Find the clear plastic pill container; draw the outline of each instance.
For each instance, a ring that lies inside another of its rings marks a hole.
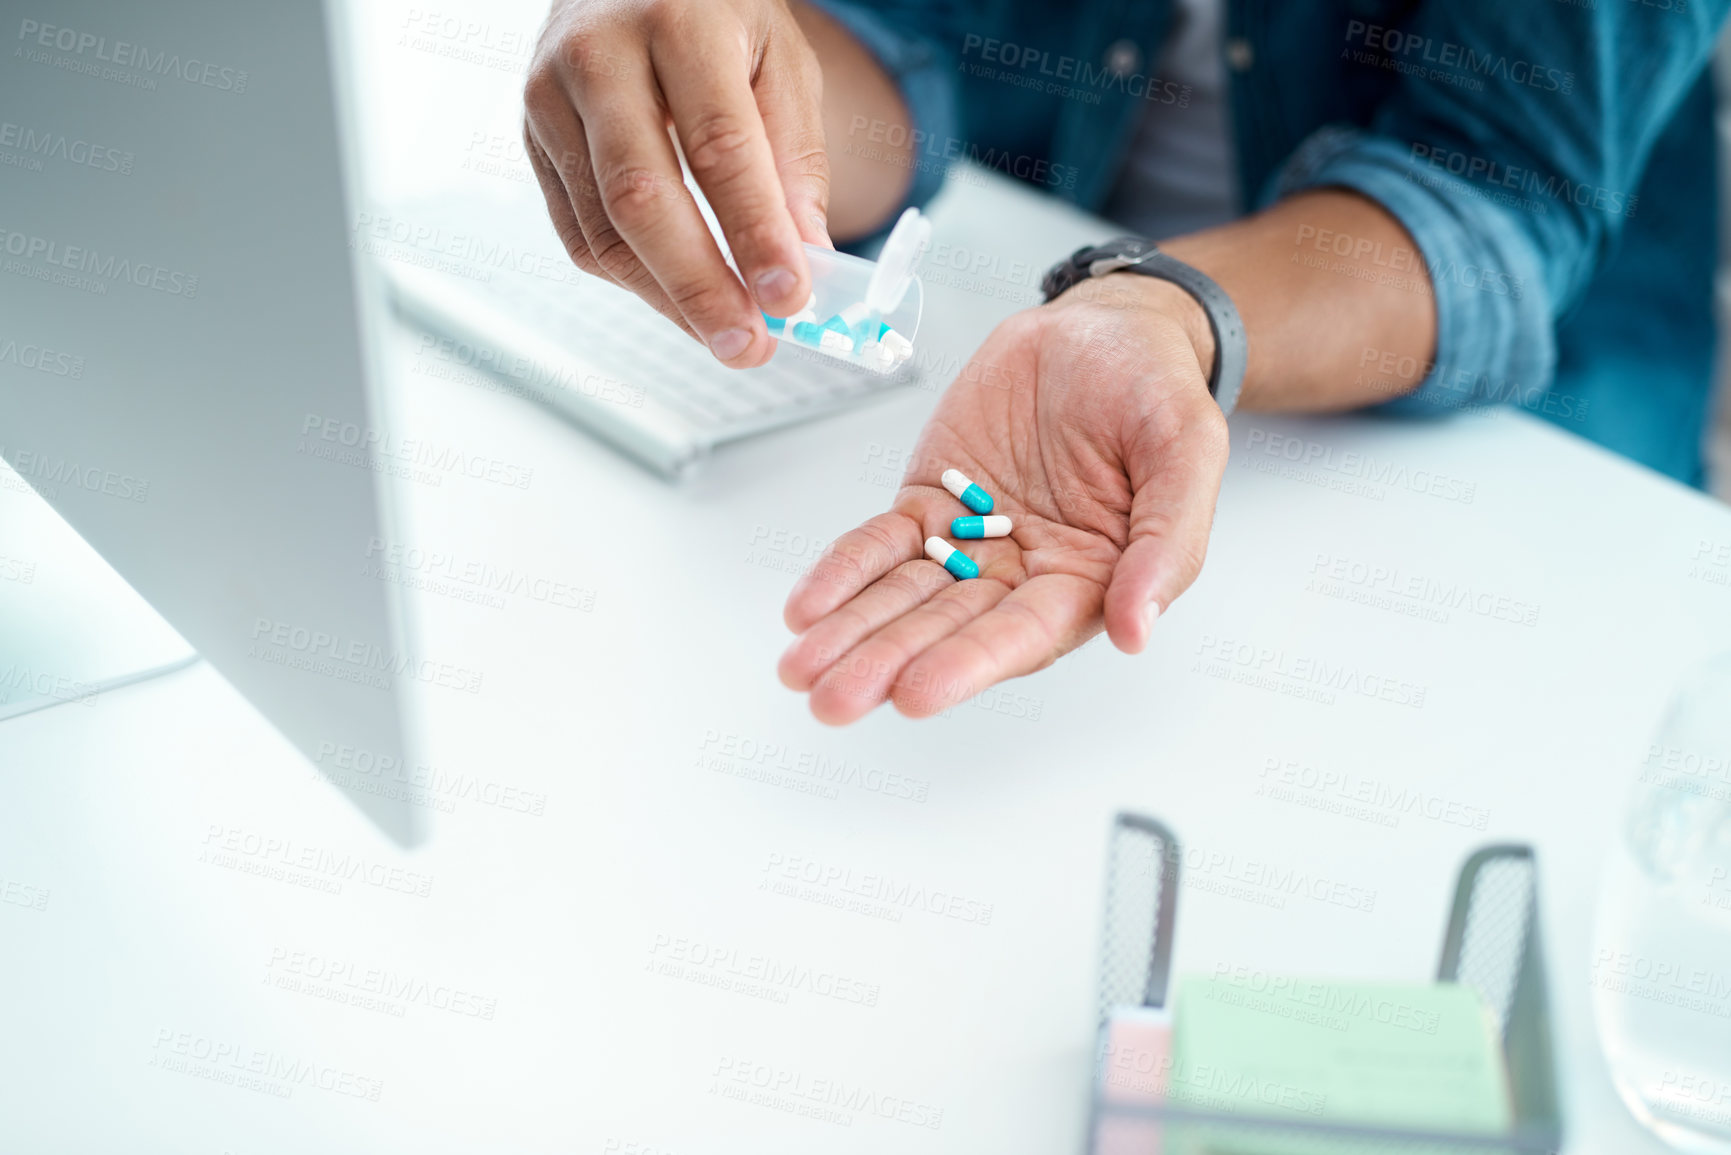
[[[770,336],[881,373],[892,373],[911,357],[924,301],[916,270],[932,235],[930,221],[911,207],[899,219],[875,262],[809,244],[805,246],[813,284],[813,294],[806,307],[787,319],[765,316]]]

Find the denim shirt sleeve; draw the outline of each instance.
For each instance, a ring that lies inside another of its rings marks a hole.
[[[917,20],[899,20],[848,0],[811,0],[817,6],[841,23],[884,68],[900,91],[918,141],[940,143],[936,153],[916,146],[912,151],[912,181],[903,205],[924,206],[944,183],[945,165],[934,157],[942,157],[942,143],[954,138],[957,121],[957,102],[953,66],[936,41],[908,29],[918,26]],[[853,123],[847,142],[830,142],[831,149],[868,148],[873,144],[871,126]],[[880,9],[887,6],[881,3],[872,6]]]
[[[1287,161],[1270,192],[1274,196],[1325,186],[1351,188],[1377,201],[1398,219],[1413,238],[1432,279],[1438,327],[1435,362],[1419,390],[1390,404],[1413,412],[1452,409],[1506,395],[1511,386],[1548,388],[1556,367],[1555,324],[1579,298],[1637,206],[1636,191],[1650,149],[1708,57],[1729,0],[1666,0],[1650,5],[1610,0],[1591,8],[1532,0],[1432,0],[1404,30],[1360,33],[1379,42],[1403,74],[1367,131],[1333,127],[1314,133]]]

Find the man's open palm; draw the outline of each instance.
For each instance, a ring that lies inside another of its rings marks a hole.
[[[792,689],[810,692],[813,714],[831,725],[855,721],[888,697],[907,716],[938,713],[1001,680],[1039,670],[1105,628],[1120,650],[1140,652],[1159,613],[1194,580],[1202,563],[1227,450],[1225,421],[1207,392],[1204,373],[1180,327],[1143,308],[1076,300],[1074,292],[1055,304],[1014,315],[993,333],[943,397],[924,432],[892,509],[839,538],[791,592],[784,620],[800,636],[781,659],[779,676]],[[957,468],[995,497],[994,513],[1012,518],[1012,535],[1002,539],[952,541],[980,565],[980,578],[960,581],[923,555],[926,537],[949,537],[951,520],[970,513],[938,483],[945,468]]]

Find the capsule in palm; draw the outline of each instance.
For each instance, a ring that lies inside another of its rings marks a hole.
[[[1003,515],[959,517],[953,520],[950,529],[951,536],[960,539],[981,539],[1006,537],[1010,534],[1012,527],[1011,519]]]
[[[958,470],[948,469],[942,475],[941,484],[975,514],[984,515],[991,513],[994,505],[992,497]]]
[[[940,538],[934,536],[926,539],[925,548],[927,556],[941,565],[957,579],[968,579],[977,578],[980,572],[977,564],[970,558]]]

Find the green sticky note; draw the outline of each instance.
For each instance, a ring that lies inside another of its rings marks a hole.
[[[1502,1054],[1493,1019],[1474,990],[1454,984],[1359,983],[1283,977],[1256,973],[1182,977],[1174,994],[1173,1059],[1167,1090],[1168,1102],[1188,1109],[1293,1121],[1485,1135],[1507,1133],[1512,1117]],[[1316,1141],[1240,1134],[1232,1143],[1206,1143],[1206,1150],[1268,1155],[1316,1149]]]

